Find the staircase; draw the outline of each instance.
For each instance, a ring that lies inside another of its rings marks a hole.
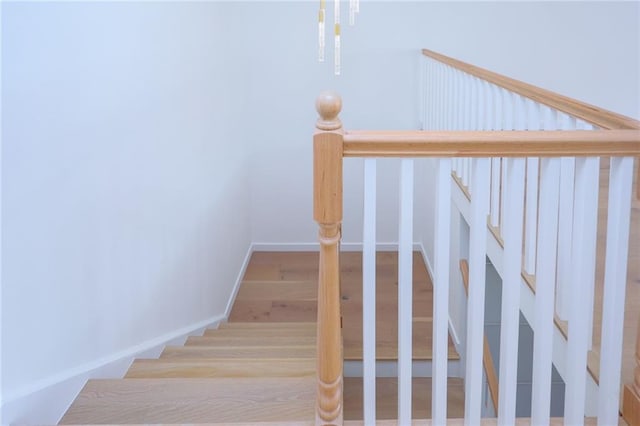
[[[250,422],[295,422],[313,420],[315,409],[315,336],[316,330],[315,323],[224,323],[217,329],[207,329],[203,336],[189,337],[184,346],[165,348],[159,359],[136,359],[123,379],[100,379],[88,381],[59,424],[107,424],[200,423],[218,424]]]
[[[313,424],[316,394],[316,332],[318,252],[255,252],[247,268],[229,318],[216,329],[206,329],[202,336],[188,337],[184,346],[167,346],[158,359],[135,359],[123,379],[96,379],[87,382],[59,424],[237,423],[298,422]],[[362,421],[363,382],[357,366],[362,363],[362,254],[349,252],[341,255],[342,304],[345,360],[350,367],[344,379],[344,420]],[[414,363],[418,370],[427,371],[414,378],[414,419],[430,418],[431,386],[427,365],[432,361],[431,340],[432,284],[421,256],[417,251],[414,255]],[[377,359],[381,368],[394,372],[397,359],[397,252],[379,252],[377,338]],[[388,372],[389,377],[378,377],[379,419],[397,419],[397,378]],[[449,389],[449,418],[462,418],[464,413],[464,392],[462,378],[451,378]],[[459,356],[450,338],[449,352],[450,364],[459,364]]]
[[[312,322],[317,318],[317,298],[318,252],[254,252],[249,264],[229,318],[230,322],[262,323],[267,322],[274,324],[284,321]],[[378,419],[397,419],[398,298],[397,275],[398,257],[397,252],[381,252],[377,252],[376,293],[377,317],[376,359],[380,374],[376,381],[378,392]],[[342,252],[340,256],[341,308],[345,373],[344,382],[344,421],[359,421],[363,419],[363,383],[362,379],[363,343],[362,309],[363,305],[362,282],[362,252]],[[431,386],[430,375],[432,356],[431,330],[433,306],[433,287],[422,256],[419,252],[414,252],[413,291],[414,313],[413,326],[414,400],[414,419],[425,419],[430,417]],[[464,392],[462,379],[453,377],[450,381],[448,396],[450,403],[449,413],[451,418],[462,418],[464,413]],[[450,372],[459,369],[460,357],[450,337],[448,350]]]

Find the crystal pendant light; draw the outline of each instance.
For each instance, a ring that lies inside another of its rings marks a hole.
[[[325,0],[320,0],[320,8],[318,18],[319,44],[319,48],[318,55],[319,62],[324,62],[325,54],[325,29],[326,9],[326,5]]]
[[[340,10],[340,0],[334,0],[334,71],[335,75],[341,75],[341,33]],[[324,62],[325,58],[326,38],[326,0],[320,0],[320,7],[318,15],[318,58],[319,62]],[[349,25],[355,25],[355,15],[358,14],[360,9],[359,0],[349,0]]]
[[[335,75],[340,75],[341,71],[341,65],[340,61],[341,57],[341,39],[340,16],[340,0],[334,0],[334,69]]]

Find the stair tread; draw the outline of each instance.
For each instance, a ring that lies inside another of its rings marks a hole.
[[[138,359],[134,361],[126,374],[125,378],[201,378],[224,377],[295,377],[316,376],[316,361],[312,358],[274,358],[270,359],[250,358],[232,359],[220,358],[216,359]]]
[[[381,420],[397,418],[398,386],[398,379],[394,378],[376,378],[376,403],[377,419]],[[361,420],[363,416],[363,378],[349,377],[344,379],[344,420]],[[431,378],[412,378],[412,419],[425,419],[431,417],[431,399],[432,383]],[[457,378],[448,378],[447,383],[447,418],[464,418],[464,380]]]
[[[239,347],[248,346],[260,346],[264,347],[277,346],[311,346],[316,344],[316,336],[297,336],[281,335],[277,336],[271,335],[255,335],[251,336],[235,335],[209,335],[205,336],[191,336],[185,341],[185,346],[235,346]]]
[[[311,358],[315,359],[317,350],[315,344],[307,346],[278,346],[264,347],[260,346],[228,347],[205,347],[191,346],[187,347],[175,346],[167,346],[163,351],[160,358],[185,358],[183,359],[195,358],[199,359],[206,358],[305,358]]]
[[[284,329],[288,328],[303,329],[314,329],[318,328],[316,322],[258,322],[237,321],[233,322],[228,322],[220,323],[218,329],[267,329]]]
[[[281,378],[227,378],[205,379],[141,379],[89,380],[60,423],[67,424],[152,423],[193,423],[287,421],[303,421],[315,418],[315,377]]]
[[[318,288],[317,280],[311,281],[244,281],[241,286],[237,296],[236,300],[241,301],[274,299],[281,300],[309,300],[313,301],[317,300]]]
[[[253,337],[259,337],[274,336],[272,337],[286,336],[315,337],[317,333],[315,326],[312,328],[306,328],[302,327],[298,328],[291,327],[287,328],[234,328],[212,329],[206,329],[202,335],[212,337],[216,336]]]

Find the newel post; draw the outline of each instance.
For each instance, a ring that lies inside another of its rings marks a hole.
[[[343,207],[342,182],[343,134],[342,125],[338,117],[342,104],[340,96],[333,92],[322,92],[316,101],[316,108],[320,116],[317,121],[314,136],[314,219],[319,225],[319,240],[320,244],[319,263],[317,336],[317,388],[316,425],[341,425],[343,421],[343,354],[341,328],[339,247]]]
[[[624,389],[622,413],[625,420],[630,426],[640,426],[640,317],[639,319],[636,339],[635,362],[634,379],[633,383],[627,384]]]

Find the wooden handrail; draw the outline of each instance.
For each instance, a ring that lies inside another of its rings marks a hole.
[[[493,406],[496,414],[498,413],[498,405],[499,387],[497,375],[487,336],[484,333],[483,354],[483,364],[487,378],[488,387]],[[468,262],[463,258],[460,262],[460,267],[463,283],[467,297],[469,293],[469,267]]]
[[[629,117],[606,110],[532,85],[455,59],[424,48],[421,53],[426,56],[501,87],[537,102],[548,106],[572,116],[583,120],[605,130],[624,129],[640,129],[640,121]],[[636,160],[639,165],[636,178],[636,197],[640,200],[640,156]]]
[[[343,423],[343,351],[341,329],[340,302],[340,285],[339,248],[343,210],[342,184],[343,140],[342,125],[338,117],[341,109],[342,102],[339,96],[332,92],[324,92],[317,99],[316,108],[320,116],[317,122],[314,137],[314,219],[319,225],[319,239],[320,245],[319,260],[317,342],[317,388],[316,425],[338,425]]]
[[[590,123],[604,129],[640,129],[640,121],[564,96],[499,74],[449,57],[423,48],[422,53],[427,56],[472,75],[542,104],[543,104]]]
[[[349,131],[344,134],[344,147],[343,156],[348,157],[553,157],[576,156],[640,156],[640,130],[609,130],[607,131]]]

